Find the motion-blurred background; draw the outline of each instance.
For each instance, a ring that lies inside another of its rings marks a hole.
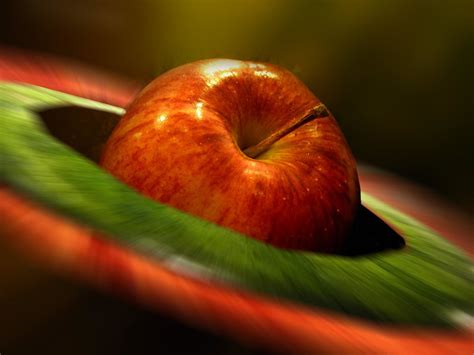
[[[474,171],[472,161],[473,120],[474,4],[471,0],[438,1],[400,0],[299,1],[293,0],[166,0],[112,0],[2,0],[0,15],[0,41],[4,44],[46,52],[73,59],[145,83],[166,70],[181,64],[204,58],[223,57],[269,61],[286,67],[295,72],[320,98],[332,110],[339,121],[358,159],[395,172],[434,189],[470,213],[474,212]]]
[[[269,61],[286,67],[296,73],[332,111],[342,127],[358,160],[389,170],[434,190],[469,215],[474,214],[474,171],[472,162],[474,122],[473,118],[474,2],[470,0],[437,1],[397,0],[350,0],[346,1],[292,0],[167,0],[81,0],[2,0],[0,7],[0,44],[43,52],[78,61],[144,84],[167,69],[199,59],[217,57]],[[225,343],[222,349],[235,353],[248,351]],[[92,315],[83,322],[98,320]],[[177,334],[186,334],[182,328]],[[107,318],[108,326],[114,322]],[[205,336],[199,332],[197,339]],[[66,290],[73,286],[63,285]]]

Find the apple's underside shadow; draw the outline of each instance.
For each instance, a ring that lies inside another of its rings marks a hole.
[[[49,132],[56,138],[91,160],[98,163],[103,146],[120,118],[118,115],[87,108],[69,106],[45,110],[38,113]],[[404,239],[384,222],[365,207],[360,206],[352,231],[341,254],[347,256],[356,256],[403,248],[405,244]]]

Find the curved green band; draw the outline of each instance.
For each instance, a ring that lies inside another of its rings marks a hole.
[[[56,140],[46,132],[35,112],[41,109],[72,105],[121,114],[123,109],[38,87],[28,85],[0,82],[0,175],[2,180],[31,199],[39,201],[62,214],[103,232],[112,240],[158,260],[178,272],[190,273],[194,276],[228,284],[273,297],[343,312],[352,315],[385,322],[423,325],[458,326],[459,315],[472,314],[474,295],[472,280],[472,263],[462,252],[423,225],[383,204],[367,194],[362,194],[363,204],[399,230],[409,246],[401,250],[356,257],[334,256],[302,252],[280,250],[142,197],[104,172],[92,162]]]

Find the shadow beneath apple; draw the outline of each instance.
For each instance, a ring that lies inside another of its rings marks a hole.
[[[402,249],[405,245],[405,240],[394,230],[381,219],[368,209],[361,205],[358,210],[356,218],[350,234],[347,239],[346,244],[343,250],[340,254],[346,256],[360,256],[392,250]]]
[[[85,108],[69,106],[45,110],[38,113],[49,132],[57,139],[75,150],[94,162],[99,163],[100,154],[106,141],[121,117],[111,113]],[[353,257],[403,248],[405,244],[405,240],[382,220],[366,208],[360,206],[351,232],[344,248],[340,255]]]
[[[55,108],[37,112],[50,134],[63,143],[67,145],[91,160],[97,163],[99,162],[101,152],[108,138],[119,121],[121,117],[112,113],[80,107],[67,106],[65,107]]]

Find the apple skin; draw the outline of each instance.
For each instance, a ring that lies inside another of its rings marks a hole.
[[[245,155],[242,150],[258,143],[320,103],[310,90],[290,72],[276,65],[223,59],[215,59],[195,62],[171,70],[154,80],[138,95],[108,139],[101,158],[101,166],[120,180],[145,195],[160,202],[281,248],[333,253],[341,250],[360,203],[360,192],[356,164],[349,147],[334,117],[330,114],[303,124],[271,145],[267,151],[254,159]]]

